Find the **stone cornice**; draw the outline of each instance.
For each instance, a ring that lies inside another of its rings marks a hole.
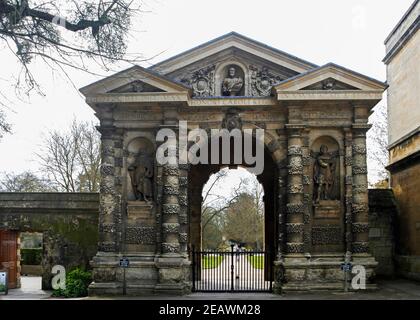
[[[341,90],[332,91],[316,90],[301,90],[297,91],[283,91],[277,92],[277,99],[280,101],[284,101],[291,100],[295,101],[304,100],[367,100],[372,100],[376,103],[382,99],[382,90],[375,91]]]

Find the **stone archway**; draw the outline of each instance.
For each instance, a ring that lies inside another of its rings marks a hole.
[[[210,130],[216,128],[260,128],[265,131],[264,157],[269,159],[260,178],[266,193],[266,209],[274,218],[266,220],[273,232],[267,232],[275,260],[276,288],[287,290],[342,289],[343,281],[340,265],[345,261],[364,265],[368,279],[377,264],[369,252],[366,150],[366,132],[369,128],[368,119],[371,110],[381,99],[386,84],[331,63],[320,67],[237,34],[231,33],[146,69],[136,66],[80,89],[100,120],[102,155],[98,252],[93,260],[94,280],[91,289],[94,294],[119,294],[123,287],[123,278],[118,262],[122,256],[128,257],[132,263],[127,271],[128,291],[133,294],[144,293],[181,294],[191,290],[188,246],[199,238],[198,232],[190,232],[189,216],[194,230],[198,223],[201,204],[201,189],[210,174],[218,170],[219,166],[195,166],[178,162],[171,164],[157,164],[144,166],[144,159],[156,153],[160,146],[155,135],[162,130],[172,130],[174,137],[179,135],[181,122],[188,122],[188,129]],[[130,140],[146,137],[151,143],[151,151],[143,152],[129,147]],[[335,165],[328,173],[314,174],[315,167],[324,162]],[[136,166],[134,175],[127,174],[133,164],[129,152],[135,152]],[[231,94],[221,95],[218,90],[225,83]],[[133,197],[129,190],[136,186],[139,195]],[[314,190],[319,190],[319,198],[314,203]],[[236,66],[235,72],[228,73],[229,66]],[[240,162],[226,165],[244,165]]]

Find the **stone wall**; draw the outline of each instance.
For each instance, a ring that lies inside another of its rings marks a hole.
[[[395,229],[394,229],[397,210],[396,204],[393,192],[391,189],[369,189],[369,244],[371,253],[375,258],[378,263],[378,265],[375,272],[377,276],[389,277],[394,276],[395,268],[394,264],[395,242]]]
[[[53,265],[59,264],[65,266],[67,271],[77,266],[89,268],[89,262],[97,252],[98,234],[98,217],[99,203],[98,194],[72,193],[0,193],[0,229],[14,230],[20,232],[43,232],[43,252],[42,265],[43,289],[49,289],[51,281],[51,269]]]

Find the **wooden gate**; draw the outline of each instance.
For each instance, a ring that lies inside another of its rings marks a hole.
[[[0,230],[0,270],[4,270],[8,272],[8,288],[16,288],[17,286],[17,240],[18,236],[17,232],[13,231]]]

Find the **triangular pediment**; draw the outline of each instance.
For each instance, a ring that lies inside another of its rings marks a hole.
[[[104,94],[127,93],[145,94],[152,93],[174,93],[189,92],[189,88],[181,83],[178,83],[168,78],[157,73],[139,66],[135,66],[122,71],[82,88],[80,90],[86,97]]]
[[[322,66],[283,81],[273,88],[278,92],[285,91],[308,91],[312,90],[331,91],[350,91],[354,90],[371,91],[381,91],[385,90],[386,86],[384,83],[332,63]]]
[[[231,51],[241,52],[255,57],[263,61],[288,69],[295,73],[301,73],[317,67],[316,65],[280,50],[244,36],[235,32],[232,32],[205,43],[161,62],[149,68],[164,75],[171,74],[190,65],[205,61],[216,55]]]
[[[141,93],[166,92],[160,88],[156,87],[145,82],[140,80],[136,80],[131,82],[130,83],[117,88],[110,91],[112,93],[136,93],[134,92]]]

